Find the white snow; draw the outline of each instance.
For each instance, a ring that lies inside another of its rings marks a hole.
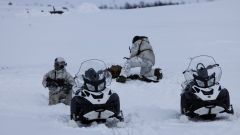
[[[0,118],[0,135],[13,135],[17,134],[24,135],[41,135],[45,134],[72,135],[86,134],[91,135],[99,134],[108,135],[112,134],[133,135],[172,135],[176,134],[193,135],[213,135],[218,134],[235,135],[240,133],[240,94],[239,89],[240,63],[239,59],[240,55],[240,0],[223,0],[207,3],[128,10],[94,10],[87,12],[80,12],[77,8],[61,15],[51,15],[46,11],[41,13],[39,8],[30,4],[28,14],[25,8],[26,0],[19,5],[8,6],[0,3]],[[95,58],[103,60],[108,64],[123,64],[123,57],[128,56],[128,48],[131,44],[132,37],[136,35],[143,35],[148,36],[156,54],[156,67],[163,68],[164,78],[160,83],[145,83],[138,81],[131,81],[126,84],[120,84],[113,81],[111,86],[120,96],[122,109],[125,117],[126,124],[125,128],[108,128],[102,124],[90,127],[74,128],[69,125],[69,107],[62,104],[48,107],[48,90],[41,85],[43,75],[53,68],[54,57],[64,57],[68,64],[67,70],[73,75],[77,72],[81,62],[88,59]],[[224,115],[219,116],[217,120],[211,121],[190,121],[180,115],[180,101],[181,83],[184,79],[182,73],[187,67],[189,58],[201,54],[212,55],[222,67],[223,72],[221,84],[229,90],[233,106],[235,110],[235,115],[231,117]],[[11,0],[15,3],[21,1]]]
[[[83,3],[78,7],[78,11],[81,12],[86,13],[97,12],[101,10],[94,4],[87,3]]]

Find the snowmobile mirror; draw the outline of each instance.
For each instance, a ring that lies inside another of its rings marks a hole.
[[[219,64],[213,64],[215,65],[211,65],[207,66],[207,69],[209,69],[219,66]]]

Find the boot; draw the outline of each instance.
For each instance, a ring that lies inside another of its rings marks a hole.
[[[125,83],[127,78],[124,76],[120,75],[116,80],[116,82]]]
[[[162,78],[163,76],[161,72],[160,71],[161,69],[160,68],[156,68],[154,71],[154,76],[158,77],[157,78],[157,80],[163,79]]]

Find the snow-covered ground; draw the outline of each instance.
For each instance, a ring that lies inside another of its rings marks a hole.
[[[133,10],[109,11],[103,11],[93,8],[78,8],[62,15],[51,15],[47,12],[40,12],[36,9],[32,8],[30,13],[26,13],[21,6],[12,6],[0,5],[0,12],[0,124],[0,135],[7,135],[23,134],[36,135],[51,134],[66,135],[84,134],[93,135],[97,134],[108,135],[112,134],[135,135],[144,135],[148,134],[155,135],[168,135],[179,134],[190,135],[194,134],[199,135],[212,135],[216,134],[235,135],[240,133],[240,100],[240,94],[238,85],[240,73],[240,63],[239,59],[240,55],[240,0],[220,0],[215,2],[164,7],[159,7]],[[128,55],[128,48],[131,44],[132,37],[136,35],[143,35],[148,36],[156,53],[156,66],[163,68],[164,78],[160,83],[145,83],[138,81],[131,81],[126,84],[122,84],[116,83],[114,79],[111,86],[119,95],[121,100],[121,106],[124,113],[126,124],[126,128],[108,128],[102,124],[91,127],[75,128],[68,125],[69,115],[69,107],[62,104],[54,106],[48,106],[48,90],[43,88],[41,84],[42,78],[45,73],[52,68],[54,57],[61,56],[67,59],[68,65],[67,70],[74,75],[77,71],[80,64],[84,59],[97,58],[103,60],[108,64],[123,64],[123,57]],[[235,110],[235,117],[231,118],[225,115],[221,116],[215,121],[189,121],[185,122],[179,119],[180,113],[180,96],[181,88],[180,84],[184,80],[182,72],[187,66],[189,58],[201,54],[212,55],[223,68],[222,85],[229,89],[232,103]]]

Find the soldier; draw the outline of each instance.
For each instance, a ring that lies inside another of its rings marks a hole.
[[[74,78],[66,71],[65,66],[67,66],[67,64],[64,59],[65,58],[59,57],[57,57],[54,62],[54,70],[49,71],[46,75],[44,75],[42,83],[45,88],[48,87],[49,91],[49,105],[54,105],[58,103],[63,103],[69,106],[72,98],[72,88],[75,84]]]
[[[140,67],[141,67],[140,74],[142,77],[146,78],[151,77],[155,77],[157,81],[158,80],[162,78],[162,75],[160,71],[161,70],[160,68],[152,69],[155,63],[155,56],[152,47],[149,42],[148,37],[142,36],[135,36],[132,41],[132,46],[130,49],[130,58],[126,58],[127,60],[125,63],[125,64],[121,71],[120,76],[115,80],[118,82],[125,83],[127,78],[128,77],[132,74],[130,72],[131,68]]]

